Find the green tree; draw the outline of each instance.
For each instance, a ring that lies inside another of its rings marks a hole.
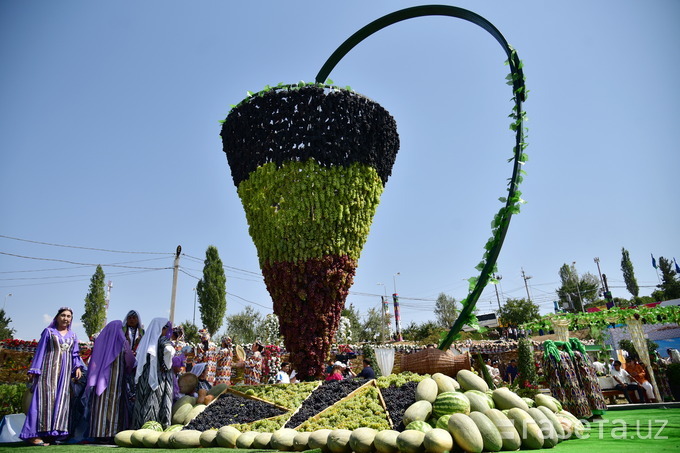
[[[538,306],[532,302],[523,298],[521,299],[508,299],[502,307],[496,312],[503,325],[509,325],[518,326],[524,323],[535,320],[540,319],[540,310]]]
[[[226,296],[226,278],[223,265],[216,247],[211,245],[206,249],[206,257],[204,261],[203,278],[197,283],[197,295],[199,300],[201,320],[203,324],[212,336],[222,326],[224,317],[227,309]]]
[[[661,271],[661,284],[657,285],[660,291],[663,291],[663,300],[670,300],[680,298],[680,280],[678,280],[676,272],[672,269],[673,262],[663,257],[659,257],[658,267]]]
[[[412,322],[401,332],[405,340],[414,341],[423,344],[438,344],[440,340],[440,336],[441,332],[447,330],[442,328],[437,322],[431,321],[418,324]]]
[[[354,340],[360,338],[362,328],[359,311],[350,303],[349,307],[344,308],[341,312],[341,317],[345,317],[350,321],[351,331],[351,336]]]
[[[86,334],[90,337],[100,331],[104,326],[106,318],[105,275],[101,266],[99,264],[91,278],[89,291],[85,298],[85,303],[84,312],[81,318]]]
[[[579,312],[583,311],[582,303],[585,304],[596,300],[598,296],[598,292],[600,285],[599,279],[594,275],[587,272],[580,277],[573,263],[571,266],[565,264],[560,268],[559,273],[562,284],[556,291],[561,304],[567,303],[572,306],[574,311]]]
[[[359,341],[376,341],[380,339],[383,332],[385,330],[383,314],[380,309],[370,308],[363,320],[361,332],[359,336]]]
[[[629,252],[624,248],[622,248],[621,271],[622,269],[624,281],[627,289],[635,299],[639,294],[639,287],[635,276],[634,271],[633,265],[630,259]]]
[[[11,318],[7,317],[4,309],[0,309],[0,339],[13,339],[13,336],[16,331],[15,329],[9,327],[9,325],[12,321]]]
[[[181,325],[184,331],[184,341],[190,343],[197,343],[200,341],[200,337],[198,333],[198,328],[192,321],[186,320],[185,322],[181,323]]]
[[[262,321],[262,317],[260,313],[255,311],[252,307],[246,306],[242,312],[226,317],[227,330],[227,334],[231,337],[235,344],[240,343],[252,343],[258,339],[258,331]]]
[[[619,348],[627,351],[630,357],[640,358],[632,341],[628,339],[620,339],[619,342]],[[648,338],[646,338],[646,341],[648,352],[651,356],[658,349],[659,345]]]
[[[436,317],[437,324],[444,329],[450,329],[453,325],[458,316],[459,311],[457,302],[455,298],[448,296],[444,293],[440,293],[438,296],[435,304],[434,313]]]

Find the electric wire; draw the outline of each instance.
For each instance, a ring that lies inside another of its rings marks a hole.
[[[148,252],[130,251],[126,251],[107,249],[89,247],[69,245],[60,244],[38,241],[19,238],[9,236],[0,234],[0,238],[8,239],[25,242],[58,247],[71,248],[87,250],[109,252],[114,253],[137,254],[146,254],[169,255],[174,255],[174,253],[166,252]]]
[[[27,259],[46,261],[60,262],[77,265],[90,266],[95,266],[99,265],[109,267],[116,267],[136,269],[158,270],[165,269],[172,269],[172,267],[166,267],[158,268],[134,266],[130,266],[115,264],[88,263],[77,262],[66,260],[52,258],[48,258],[34,257],[9,253],[0,251],[0,254],[10,256]]]

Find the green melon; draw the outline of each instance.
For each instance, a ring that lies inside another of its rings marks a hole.
[[[171,448],[170,441],[171,436],[177,431],[163,431],[165,432],[161,433],[157,441],[157,444],[158,448],[166,449],[170,449]]]
[[[493,399],[495,404],[498,409],[505,410],[513,408],[519,408],[525,411],[527,411],[529,408],[527,404],[520,396],[515,393],[504,387],[502,387],[493,391]]]
[[[174,415],[180,407],[185,406],[183,405],[189,404],[192,408],[196,403],[196,398],[190,395],[186,395],[181,397],[174,403],[170,412]]]
[[[415,430],[423,432],[427,432],[433,429],[433,428],[428,422],[420,421],[413,421],[406,426],[406,430]]]
[[[542,411],[536,408],[529,408],[528,414],[532,417],[537,424],[541,430],[544,438],[543,448],[551,448],[556,446],[559,441],[557,433],[552,423],[545,415]]]
[[[438,387],[437,383],[434,379],[430,378],[426,378],[421,381],[417,385],[415,393],[415,397],[416,401],[425,400],[433,404],[438,394]]]
[[[320,449],[324,452],[329,452],[327,444],[328,436],[332,430],[328,429],[322,429],[312,432],[309,436],[309,440],[308,444],[310,449]]]
[[[269,449],[272,435],[272,433],[266,432],[259,432],[255,437],[252,444],[252,448],[257,449]],[[302,433],[297,433],[300,434]]]
[[[457,392],[445,392],[440,394],[439,394],[433,405],[433,411],[436,417],[440,417],[443,415],[457,413],[470,414],[470,401],[463,393]]]
[[[425,451],[424,442],[425,433],[421,431],[407,429],[399,434],[396,440],[398,448],[401,453],[422,453]]]
[[[534,398],[535,403],[537,407],[543,406],[548,408],[554,413],[558,412],[558,408],[554,401],[554,399],[550,396],[538,393]]]
[[[451,415],[452,414],[445,414],[438,418],[437,421],[435,428],[438,428],[446,430],[448,429],[448,421]]]
[[[350,437],[349,443],[352,450],[357,453],[372,453],[374,450],[374,440],[377,433],[377,430],[367,427],[359,427],[361,428],[354,429]]]
[[[181,430],[183,431],[173,432],[170,437],[170,444],[171,448],[177,449],[184,448],[198,448],[201,446],[200,439],[202,432],[197,430]]]
[[[350,438],[353,431],[346,429],[335,429],[329,433],[327,442],[328,448],[332,453],[351,453],[352,449],[350,445]]]
[[[417,401],[407,408],[402,418],[403,424],[407,425],[413,421],[424,421],[428,419],[432,413],[433,407],[431,403],[425,400],[420,400],[422,401]]]
[[[131,436],[136,430],[125,430],[117,433],[114,437],[114,443],[121,447],[132,447]]]
[[[394,430],[384,430],[378,432],[375,437],[374,442],[375,448],[378,453],[398,453],[399,449],[397,443],[397,438],[400,433]]]
[[[522,398],[525,402],[529,408],[535,407],[535,402],[533,399],[526,397],[522,397]]]
[[[143,437],[146,433],[156,431],[146,428],[142,429],[135,430],[130,437],[130,441],[133,447],[142,448],[144,447],[143,441]]]
[[[500,431],[496,427],[492,421],[482,412],[471,412],[469,416],[472,419],[479,430],[482,436],[484,447],[484,451],[495,452],[499,451],[503,448],[503,443]]]
[[[473,372],[469,370],[462,369],[458,371],[456,378],[461,387],[464,391],[471,390],[478,390],[484,392],[488,391],[489,387],[485,380]]]
[[[197,404],[197,405],[193,407],[189,413],[185,416],[184,423],[185,425],[192,421],[194,418],[204,411],[207,406],[204,404]]]
[[[484,447],[484,441],[481,433],[473,420],[468,415],[460,413],[454,413],[449,419],[448,431],[451,433],[456,444],[462,448],[465,452],[476,453],[481,453]]]
[[[240,434],[236,440],[236,448],[243,449],[250,449],[256,436],[259,433],[252,431],[248,431]]]
[[[508,410],[508,418],[514,421],[516,428],[522,439],[522,449],[539,449],[543,447],[544,441],[544,437],[541,429],[531,416],[525,411],[519,408],[512,408]]]
[[[163,431],[163,427],[160,423],[156,421],[151,420],[146,422],[141,426],[141,429],[150,429],[156,431],[162,432]]]
[[[464,393],[470,402],[470,411],[473,412],[475,411],[483,413],[488,410],[494,407],[485,393],[474,390],[469,390]]]
[[[157,431],[153,430],[144,434],[142,440],[143,446],[147,448],[153,448],[157,447],[157,443],[159,438],[163,431]]]
[[[203,431],[199,438],[199,442],[201,447],[205,448],[216,447],[218,446],[216,439],[217,433],[217,429],[209,429],[204,431]]]
[[[283,451],[292,451],[293,449],[295,435],[298,433],[293,429],[289,428],[280,428],[272,433],[272,437],[270,442],[272,449]]]
[[[214,386],[208,391],[207,395],[211,395],[215,397],[219,396],[222,393],[228,388],[228,384],[222,383]]]
[[[220,428],[219,427],[216,438],[217,443],[220,447],[227,448],[234,448],[236,444],[236,440],[241,434],[239,430],[231,426],[224,426]]]
[[[541,411],[552,424],[556,432],[558,439],[560,442],[565,439],[565,435],[564,430],[561,424],[557,418],[556,414],[547,407],[543,406],[538,406],[537,409]]]
[[[192,411],[193,407],[190,403],[187,402],[182,405],[178,407],[176,411],[173,414],[171,420],[173,424],[178,424],[185,425],[185,420],[191,411]]]
[[[503,445],[503,450],[512,451],[518,450],[521,446],[521,439],[519,434],[515,428],[514,422],[507,417],[504,413],[497,409],[491,409],[485,412],[485,414],[491,421],[498,430],[501,436]]]
[[[440,393],[452,391],[456,391],[460,389],[460,384],[453,378],[442,373],[434,373],[431,377],[437,383],[438,389],[438,393]]]
[[[427,453],[445,453],[451,451],[454,444],[452,435],[446,429],[434,428],[434,429],[425,433],[423,445]]]

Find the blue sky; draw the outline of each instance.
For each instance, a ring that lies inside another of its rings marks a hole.
[[[271,301],[260,275],[257,256],[221,145],[219,120],[247,93],[281,82],[312,81],[326,59],[347,37],[376,18],[417,3],[403,1],[345,2],[327,6],[316,2],[148,1],[144,2],[7,0],[0,3],[0,258],[0,294],[19,338],[35,339],[60,306],[72,306],[79,320],[93,269],[99,263],[113,284],[109,319],[121,319],[130,308],[140,310],[143,322],[169,313],[174,248],[182,245],[175,320],[193,319],[194,290],[207,246],[216,245],[227,268],[228,315],[250,305],[264,314],[271,312]],[[650,295],[658,281],[650,256],[680,257],[678,194],[680,94],[677,83],[680,5],[677,1],[521,2],[462,0],[452,4],[478,13],[497,26],[524,62],[528,89],[528,174],[521,188],[527,203],[512,223],[498,262],[502,298],[527,297],[521,270],[527,272],[532,297],[546,313],[552,308],[560,265],[575,262],[579,272],[597,273],[596,256],[615,296],[628,297],[620,270],[621,248],[629,249],[642,295]],[[489,34],[473,24],[446,17],[426,17],[394,25],[363,42],[341,61],[329,77],[379,102],[396,118],[402,146],[379,205],[348,300],[363,313],[380,304],[379,295],[396,291],[402,296],[402,324],[433,319],[434,300],[441,291],[462,300],[490,233],[490,224],[509,176],[513,134],[508,128],[511,107],[504,51]],[[477,305],[482,313],[497,308],[494,288],[489,285]],[[76,332],[84,338],[84,328],[76,323]]]

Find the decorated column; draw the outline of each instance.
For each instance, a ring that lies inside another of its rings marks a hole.
[[[653,387],[655,398],[657,402],[662,402],[651,363],[647,346],[646,337],[642,325],[639,314],[636,314],[626,319],[628,330],[633,344],[639,357],[645,365],[651,383]]]

